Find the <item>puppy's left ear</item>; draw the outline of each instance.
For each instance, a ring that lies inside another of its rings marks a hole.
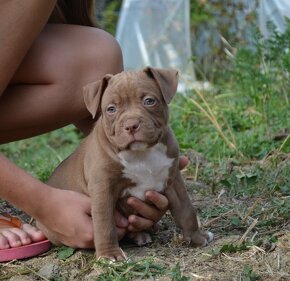
[[[143,71],[150,75],[155,80],[157,84],[160,89],[166,103],[169,104],[175,94],[177,90],[178,82],[178,71],[174,69],[163,69],[148,67],[146,67]]]
[[[113,75],[109,74],[107,74],[101,80],[94,82],[90,83],[83,87],[84,102],[88,110],[92,115],[93,119],[94,117],[95,119],[97,112],[101,112],[101,100],[104,93],[108,85],[109,81]]]

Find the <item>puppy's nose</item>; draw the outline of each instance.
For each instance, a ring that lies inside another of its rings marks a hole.
[[[125,122],[125,131],[129,133],[134,133],[138,131],[140,127],[140,121],[135,119],[130,119]]]

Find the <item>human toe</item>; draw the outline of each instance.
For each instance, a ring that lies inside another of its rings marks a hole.
[[[4,236],[7,240],[8,243],[11,248],[18,247],[22,245],[20,237],[12,231],[11,232],[12,227],[11,229],[5,229],[1,231],[2,236]]]
[[[45,240],[46,238],[42,232],[40,230],[33,226],[29,224],[24,224],[23,223],[22,228],[29,236],[32,241],[33,242],[37,242]]]
[[[10,247],[8,240],[5,236],[0,233],[0,250],[5,249],[11,248]]]
[[[21,242],[22,245],[27,245],[32,243],[32,241],[29,234],[24,230],[19,228],[12,228],[8,230],[11,230],[9,231],[15,234]]]

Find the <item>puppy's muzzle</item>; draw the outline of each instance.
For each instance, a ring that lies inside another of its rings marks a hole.
[[[129,134],[132,135],[133,135],[140,130],[140,125],[141,123],[139,119],[134,119],[133,118],[126,120],[124,123],[124,131]]]

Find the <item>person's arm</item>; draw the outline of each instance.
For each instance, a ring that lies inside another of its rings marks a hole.
[[[50,15],[51,14],[56,3],[56,0],[47,0],[43,1],[37,0],[1,0],[0,5],[0,64],[4,71],[1,71],[0,76],[0,97],[11,80],[18,67],[32,44],[34,40],[41,31],[47,22]]]
[[[65,245],[80,248],[89,248],[93,247],[93,240],[92,223],[90,215],[91,203],[89,198],[82,194],[75,192],[66,190],[62,190],[51,187],[37,180],[8,160],[5,156],[0,154],[0,198],[4,199],[24,211],[38,220],[49,229],[56,239],[64,243]]]
[[[34,216],[37,216],[37,212],[40,208],[44,201],[47,200],[48,194],[48,188],[46,185],[32,177],[32,176],[21,169],[8,160],[5,156],[0,154],[0,198],[4,199],[17,207]]]

